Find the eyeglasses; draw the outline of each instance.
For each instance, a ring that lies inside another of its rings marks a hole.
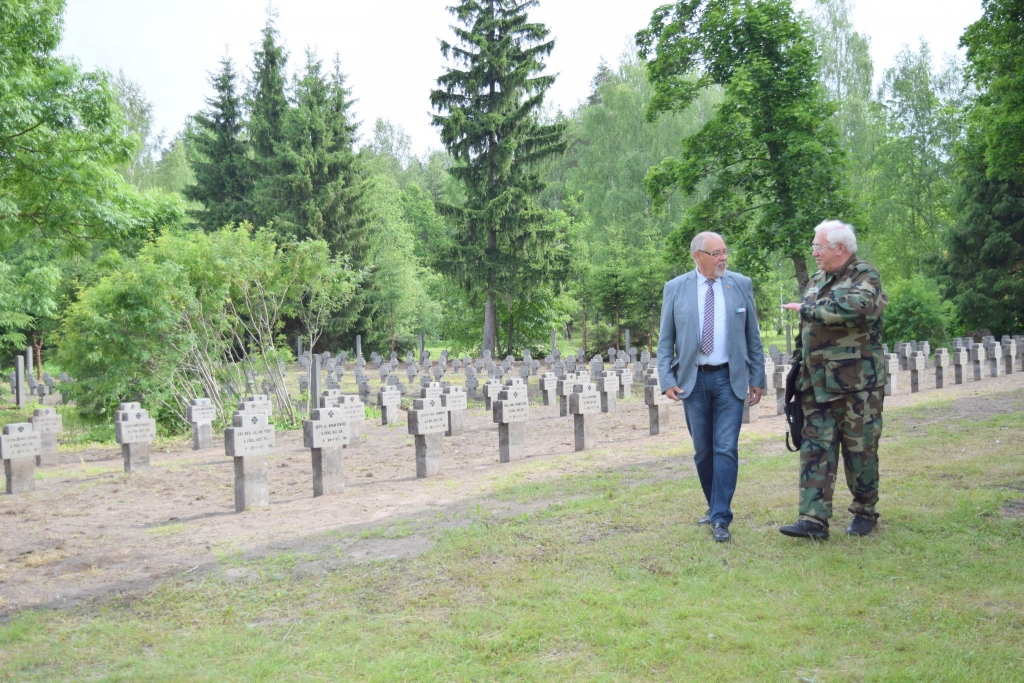
[[[811,246],[813,254],[821,253],[824,249],[829,248],[833,248],[837,245],[834,244],[822,245],[813,244],[813,242]]]
[[[710,252],[702,250],[697,250],[698,252],[706,254],[710,256],[715,259],[728,255],[728,249],[721,250],[717,250],[713,252]]]

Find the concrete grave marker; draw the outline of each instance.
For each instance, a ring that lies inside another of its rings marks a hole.
[[[311,449],[313,480],[313,496],[317,497],[341,492],[344,488],[343,465],[343,449],[350,443],[349,424],[340,408],[331,407],[317,409],[310,412],[310,418],[303,421],[303,432],[304,446]]]
[[[775,364],[774,370],[773,383],[775,388],[776,410],[776,415],[784,415],[786,383],[791,367],[788,363],[781,363]]]
[[[552,372],[545,372],[539,378],[539,387],[542,393],[542,399],[543,405],[548,406],[553,405],[557,399],[555,393],[557,387],[558,379],[556,375]]]
[[[964,383],[964,368],[968,365],[970,358],[970,353],[966,347],[961,346],[959,347],[954,347],[952,360],[954,371],[954,383],[959,385]]]
[[[1013,374],[1015,370],[1015,358],[1017,354],[1017,343],[1010,338],[1001,342],[1000,348],[1002,357],[1004,374],[1009,375]]]
[[[396,423],[397,419],[397,410],[398,406],[401,402],[401,395],[397,386],[391,385],[384,385],[380,387],[377,398],[377,404],[381,412],[381,425],[387,425]]]
[[[447,413],[440,398],[433,399],[416,399],[413,403],[413,409],[408,412],[408,432],[415,437],[416,477],[421,478],[437,475],[443,470],[443,445],[444,433],[448,427]]]
[[[575,450],[579,451],[591,449],[597,447],[597,437],[596,422],[597,416],[600,411],[600,398],[595,385],[589,382],[577,383],[573,385],[572,392],[569,397],[569,412],[573,415]]]
[[[569,415],[569,396],[573,391],[573,385],[580,380],[575,373],[565,373],[558,381],[556,385],[556,395],[559,401],[559,416],[564,417]]]
[[[946,368],[949,366],[950,360],[948,349],[944,348],[937,348],[934,354],[933,362],[935,370],[935,389],[941,389],[945,387],[946,379]]]
[[[912,351],[908,359],[908,366],[911,376],[911,393],[918,393],[920,390],[920,382],[921,376],[925,369],[926,358],[921,351]]]
[[[663,394],[657,374],[652,374],[646,378],[644,390],[645,402],[648,406],[649,420],[649,434],[653,436],[658,435],[662,429],[667,428],[669,417],[668,411],[671,400]]]
[[[978,382],[981,381],[983,374],[983,366],[987,358],[985,346],[978,344],[971,346],[971,357],[973,364],[974,381]]]
[[[115,430],[116,440],[121,446],[125,473],[134,473],[150,469],[150,442],[156,438],[156,429],[155,420],[149,417],[148,411],[144,410],[138,402],[120,403],[119,410],[115,412]]]
[[[986,352],[989,364],[989,377],[996,378],[1003,374],[1002,347],[1000,343],[992,340],[985,344]]]
[[[883,361],[887,372],[887,380],[883,392],[884,396],[894,395],[898,389],[899,357],[895,354],[886,354]]]
[[[498,424],[499,440],[499,462],[504,463],[523,458],[525,454],[525,426],[529,415],[526,385],[519,379],[510,379],[497,395],[493,403],[492,416],[494,422]]]
[[[269,489],[267,459],[269,454],[273,452],[276,442],[276,435],[274,427],[268,424],[268,417],[264,413],[237,411],[232,415],[232,426],[225,429],[225,454],[233,458],[235,505],[236,512],[242,512],[249,508],[269,506]]]
[[[597,378],[596,386],[600,396],[600,402],[601,412],[606,413],[614,412],[616,408],[616,395],[619,387],[618,374],[614,371],[601,371]]]
[[[482,390],[485,400],[485,410],[492,410],[492,404],[503,385],[501,379],[493,378],[487,380],[484,384]]]
[[[0,459],[3,459],[7,493],[12,495],[34,490],[34,471],[40,451],[40,435],[34,431],[31,423],[10,423],[4,426],[0,437]]]
[[[452,436],[464,433],[464,413],[468,406],[467,395],[462,387],[454,386],[447,386],[442,389],[441,402],[448,414],[448,422],[445,436]]]
[[[199,450],[213,447],[212,422],[217,416],[216,408],[210,398],[193,398],[187,412],[187,420],[193,429],[193,450]]]
[[[58,464],[58,453],[57,434],[63,431],[62,418],[54,408],[40,408],[34,410],[33,416],[29,420],[33,427],[33,431],[40,436],[40,450],[36,460],[36,466],[54,466]]]
[[[633,372],[631,368],[624,366],[616,370],[619,379],[618,398],[624,400],[632,397]]]
[[[348,432],[349,438],[345,448],[357,447],[362,442],[362,425],[365,418],[365,403],[359,395],[343,394],[336,390],[330,390],[325,392],[320,401],[320,408],[335,408],[339,410],[342,417],[348,424]]]

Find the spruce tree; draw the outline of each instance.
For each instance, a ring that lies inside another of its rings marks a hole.
[[[193,215],[201,227],[207,230],[216,230],[228,223],[240,221],[248,217],[246,203],[252,186],[245,143],[242,138],[243,122],[242,102],[237,90],[237,75],[229,58],[225,57],[221,62],[221,72],[210,75],[210,82],[215,91],[214,97],[205,99],[209,110],[193,116],[193,125],[189,130],[188,148],[192,169],[195,175],[195,184],[184,187],[184,194],[188,199],[202,204],[202,208],[193,211]]]
[[[276,177],[279,172],[279,161],[276,156],[282,151],[284,121],[289,107],[285,92],[287,80],[286,69],[288,55],[280,43],[279,34],[274,24],[274,15],[270,14],[262,33],[262,42],[254,54],[254,65],[248,103],[250,116],[247,128],[252,155],[250,162],[252,176],[256,179],[254,189],[250,196],[250,211],[258,224],[270,225],[284,209],[283,205],[285,198],[281,185]]]
[[[274,219],[275,231],[289,239],[324,238],[334,254],[346,256],[351,268],[366,271],[368,256],[366,182],[359,158],[353,149],[357,126],[351,119],[350,110],[352,103],[337,56],[332,70],[326,74],[322,61],[309,51],[304,72],[296,79],[292,90],[293,102],[283,121],[280,143],[263,186],[270,195],[278,198]],[[327,330],[331,341],[350,336],[355,323],[361,331],[369,330],[367,319],[373,312],[367,292],[372,285],[372,274],[368,274],[362,289],[331,321]]]
[[[439,113],[432,120],[440,129],[442,141],[456,162],[449,172],[463,183],[467,197],[461,206],[438,202],[438,210],[449,217],[454,228],[444,246],[435,252],[435,267],[462,283],[470,291],[485,298],[482,348],[494,352],[497,335],[497,296],[504,296],[508,307],[542,285],[563,265],[554,230],[545,223],[546,214],[536,205],[535,197],[544,187],[535,166],[541,160],[564,151],[563,124],[541,124],[538,112],[555,77],[541,73],[554,44],[545,25],[530,22],[526,10],[537,5],[536,0],[463,0],[450,9],[458,21],[452,28],[459,40],[456,46],[442,40],[442,54],[454,62],[437,81],[438,89],[431,92],[431,103]],[[530,271],[530,278],[516,277]]]
[[[275,176],[270,180],[278,186],[274,194],[281,197],[278,231],[288,231],[294,239],[321,238],[328,242],[334,252],[348,255],[354,266],[361,267],[365,257],[365,185],[358,158],[353,148],[357,125],[350,120],[349,112],[352,102],[337,58],[332,73],[325,74],[322,62],[310,51],[304,73],[293,83],[294,106],[288,110],[282,128],[282,141],[275,156]]]

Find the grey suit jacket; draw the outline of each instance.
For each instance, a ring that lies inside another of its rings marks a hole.
[[[662,391],[677,385],[685,398],[690,396],[696,379],[701,324],[698,319],[697,296],[697,274],[695,270],[679,276],[668,282],[664,288],[657,357],[659,378]],[[729,270],[722,277],[726,307],[726,338],[730,383],[736,396],[742,399],[747,398],[748,386],[765,387],[765,373],[763,351],[755,309],[751,279]]]

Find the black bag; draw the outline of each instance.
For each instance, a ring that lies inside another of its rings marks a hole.
[[[799,452],[802,442],[802,432],[804,417],[802,411],[801,392],[796,389],[800,363],[793,364],[787,376],[786,381],[784,410],[789,429],[786,438],[786,448],[791,452]],[[792,446],[790,446],[790,438],[792,438]]]

